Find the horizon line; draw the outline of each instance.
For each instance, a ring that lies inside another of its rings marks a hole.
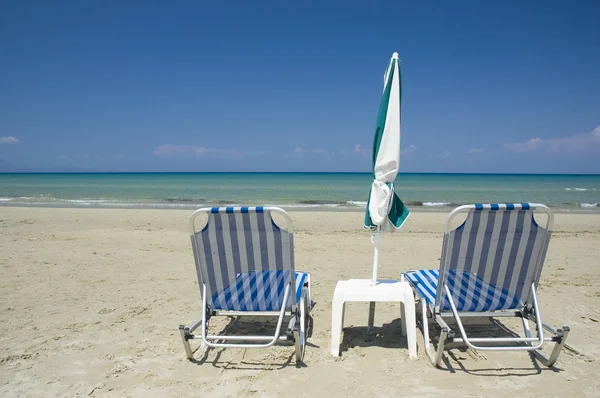
[[[4,172],[0,171],[0,175],[19,174],[113,174],[372,174],[372,171],[277,171],[25,171],[21,172],[17,171]],[[559,175],[566,176],[600,176],[600,173],[525,173],[503,172],[398,172],[399,175],[405,174],[446,175],[531,175],[542,175],[555,176]]]

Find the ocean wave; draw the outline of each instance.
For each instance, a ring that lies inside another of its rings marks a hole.
[[[347,203],[346,201],[325,200],[315,199],[311,199],[307,200],[302,200],[298,201],[299,204],[308,205],[343,205]]]
[[[421,207],[432,207],[451,206],[459,206],[456,204],[451,202],[435,201],[406,201],[405,204],[406,206]]]
[[[589,189],[585,188],[580,188],[574,187],[576,188],[565,188],[566,191],[586,191]]]
[[[423,202],[423,206],[433,207],[444,206],[449,206],[453,203],[449,202]]]
[[[98,204],[110,202],[114,202],[113,200],[101,199],[89,199],[85,198],[83,199],[64,199],[64,201],[73,203],[84,204]]]
[[[207,199],[203,198],[196,198],[182,197],[184,198],[178,197],[168,197],[162,200],[166,201],[164,202],[171,203],[205,203]]]
[[[206,200],[205,203],[218,204],[234,205],[238,204],[236,201],[224,199],[217,199],[215,200]]]
[[[149,200],[156,200],[167,203],[172,204],[194,204],[205,205],[209,204],[224,205],[236,205],[240,202],[238,201],[226,199],[209,199],[202,197],[178,197],[167,197],[159,199],[146,199]]]
[[[366,201],[347,201],[346,204],[348,205],[355,206],[366,207],[367,203]]]
[[[318,208],[323,207],[322,205],[314,204],[301,204],[295,203],[297,204],[288,204],[272,205],[275,206],[285,208]]]
[[[7,207],[19,206],[26,207],[93,208],[183,209],[192,210],[204,207],[259,205],[278,207],[291,210],[326,211],[363,211],[367,205],[367,201],[349,200],[311,199],[287,200],[266,200],[256,199],[251,201],[245,200],[229,200],[209,199],[198,197],[180,197],[146,198],[82,197],[61,198],[48,195],[24,196],[0,196],[0,206]],[[431,199],[427,201],[411,200],[404,201],[408,208],[415,211],[446,211],[451,208],[464,204],[459,201],[449,201]],[[591,198],[586,201],[580,200],[550,202],[545,203],[553,209],[559,210],[589,212],[596,212],[600,211],[596,198]]]

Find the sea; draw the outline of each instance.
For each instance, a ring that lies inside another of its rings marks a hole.
[[[291,210],[363,211],[366,205],[372,178],[371,173],[38,173],[0,173],[0,206],[63,207],[86,208],[132,208],[185,209],[229,205],[269,205]],[[400,173],[395,182],[396,192],[409,208],[415,210],[447,211],[454,206],[471,203],[498,203],[519,202],[544,203],[556,211],[573,212],[599,212],[600,192],[600,175],[455,174]]]

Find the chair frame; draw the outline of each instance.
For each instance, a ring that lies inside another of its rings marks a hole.
[[[291,266],[291,273],[290,282],[285,288],[282,308],[278,311],[244,311],[216,310],[207,305],[207,289],[201,272],[197,272],[199,285],[201,289],[202,307],[202,316],[189,326],[179,325],[179,331],[188,360],[194,359],[189,340],[200,338],[205,346],[213,348],[266,348],[278,343],[290,342],[294,344],[295,348],[296,361],[299,363],[303,361],[307,338],[308,322],[312,305],[310,291],[310,274],[306,272],[306,278],[304,282],[299,300],[297,301],[295,291],[296,282],[295,267],[292,254],[289,259]],[[211,318],[216,316],[237,317],[248,316],[278,317],[274,335],[241,335],[209,334],[209,323]],[[214,211],[223,212],[230,211],[239,212],[242,207],[220,207],[218,208],[202,208],[194,212],[190,218],[189,225],[190,234],[197,271],[204,267],[197,252],[196,234],[198,230],[195,226],[198,217],[207,215]],[[276,207],[262,207],[263,211],[281,215],[286,221],[285,231],[293,236],[293,225],[291,217],[283,209]],[[281,328],[285,317],[289,317],[289,323],[282,337]],[[200,327],[200,336],[192,334]],[[291,297],[291,308],[285,305]]]
[[[418,290],[414,289],[421,303],[422,320],[425,348],[428,358],[435,367],[439,367],[446,343],[463,343],[473,350],[520,351],[529,351],[545,365],[550,367],[555,364],[567,338],[570,328],[566,326],[556,329],[542,321],[536,290],[542,270],[544,258],[541,254],[530,266],[536,267],[530,295],[522,308],[511,310],[503,310],[476,312],[458,311],[454,303],[454,299],[448,286],[442,278],[449,266],[449,256],[451,249],[449,245],[443,244],[442,254],[436,299],[434,305],[428,305],[426,299],[420,295]],[[524,337],[494,337],[484,338],[468,337],[461,318],[467,317],[483,317],[487,318],[504,317],[518,317],[522,318]],[[546,224],[544,228],[547,232],[543,248],[539,253],[545,253],[553,226],[553,214],[547,206],[540,204],[526,204],[534,211],[538,211],[547,215]],[[476,205],[466,205],[455,208],[449,215],[446,221],[444,231],[444,243],[448,239],[452,223],[456,216],[464,213],[468,213],[476,209]],[[434,318],[441,329],[436,351],[433,349],[429,335],[428,317]],[[549,358],[539,352],[545,342],[554,342],[555,344]],[[444,318],[452,318],[456,321],[459,331],[460,337],[449,327]],[[449,298],[450,310],[441,310],[440,304],[444,295]],[[533,321],[537,330],[537,337],[533,335],[528,321]],[[514,210],[522,209],[523,204],[514,204]],[[506,205],[498,205],[498,211],[506,210]],[[549,332],[550,336],[544,335],[544,330]]]

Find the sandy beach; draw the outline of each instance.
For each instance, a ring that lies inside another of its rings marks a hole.
[[[196,363],[186,360],[177,327],[199,317],[200,299],[187,227],[190,211],[161,210],[53,209],[0,207],[0,396],[266,396],[351,396],[374,397],[405,396],[516,396],[599,396],[598,359],[600,345],[596,339],[600,331],[600,214],[558,214],[539,289],[543,317],[549,324],[572,327],[568,342],[575,350],[564,350],[555,368],[546,368],[526,353],[487,352],[477,355],[457,349],[452,350],[442,370],[434,369],[424,354],[421,330],[417,330],[418,360],[409,360],[406,339],[401,336],[398,304],[378,304],[375,322],[377,336],[372,344],[365,342],[368,304],[348,304],[340,359],[329,356],[332,293],[338,280],[370,277],[373,249],[368,232],[361,229],[362,212],[291,212],[296,228],[296,268],[312,273],[314,331],[305,355],[305,365],[296,367],[292,345],[260,350],[225,349],[196,352]],[[446,213],[414,212],[401,232],[382,238],[380,278],[398,278],[400,273],[409,269],[437,268]],[[217,328],[226,322],[214,322]]]

